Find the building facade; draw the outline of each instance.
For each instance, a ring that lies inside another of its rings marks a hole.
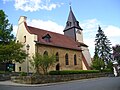
[[[34,54],[35,56],[35,53],[40,53],[41,55],[46,54],[51,55],[49,54],[54,54],[56,55],[56,59],[57,63],[52,67],[51,66],[50,70],[86,70],[90,69],[91,58],[90,55],[88,48],[88,47],[83,41],[83,32],[82,34],[83,29],[81,29],[80,25],[79,27],[79,23],[76,19],[72,11],[71,7],[70,6],[70,10],[67,22],[66,21],[66,26],[64,30],[64,35],[57,33],[45,30],[30,26],[27,25],[26,21],[27,17],[23,16],[21,16],[18,22],[18,27],[16,39],[16,42],[19,42],[23,44],[24,46],[24,50],[29,53],[29,56],[31,59]],[[22,64],[16,63],[16,68],[15,68],[17,72],[22,71],[26,72],[27,70],[28,65],[29,67],[29,71],[31,72],[35,71],[34,70],[31,66],[27,59],[26,59],[24,63],[23,62]],[[29,47],[30,45],[29,51],[27,51],[26,47],[29,43]]]

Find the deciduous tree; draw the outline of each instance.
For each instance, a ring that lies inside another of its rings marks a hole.
[[[104,61],[97,56],[95,56],[93,61],[92,62],[92,68],[96,70],[100,70],[104,69],[105,65]]]
[[[15,62],[21,62],[19,63],[23,62],[27,55],[25,51],[21,49],[23,46],[23,45],[19,43],[15,43],[15,39],[13,33],[12,35],[13,28],[11,23],[10,25],[8,18],[7,20],[7,16],[2,9],[1,11],[0,9],[0,63],[4,63]]]
[[[36,71],[36,73],[40,73],[38,74],[42,73],[39,71],[42,70],[43,74],[47,74],[50,67],[55,64],[56,61],[55,56],[54,54],[50,55],[46,55],[45,53],[45,55],[41,55],[38,53],[37,52],[35,56],[33,56],[33,59],[31,63],[34,67]]]

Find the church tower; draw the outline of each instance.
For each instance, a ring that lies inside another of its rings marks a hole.
[[[90,66],[91,64],[91,58],[89,50],[87,45],[85,43],[84,45],[83,38],[83,32],[82,34],[83,29],[80,27],[79,23],[76,19],[71,7],[70,5],[70,10],[67,22],[66,21],[66,25],[64,31],[63,31],[65,36],[69,36],[70,37],[74,39],[72,40],[76,40],[75,41],[80,43],[80,47],[82,50],[82,54],[85,60],[86,62],[87,60],[87,64],[89,65],[85,65],[85,61],[84,63],[83,61],[83,67]],[[91,68],[89,68],[84,68],[84,70],[87,70]]]
[[[71,37],[76,41],[83,43],[83,36],[82,29],[79,25],[79,23],[76,19],[71,7],[70,5],[70,10],[67,22],[66,21],[66,26],[64,30],[64,35]]]

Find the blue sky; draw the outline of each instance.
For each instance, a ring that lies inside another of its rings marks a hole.
[[[65,26],[66,21],[68,17],[69,11],[69,3],[71,2],[72,9],[83,30],[84,41],[89,47],[91,55],[92,57],[94,54],[94,44],[95,36],[97,32],[98,25],[100,25],[103,30],[110,41],[111,41],[112,45],[120,44],[120,4],[120,0],[0,0],[0,9],[4,10],[5,12],[8,16],[9,21],[13,24],[14,28],[14,29],[13,33],[16,35],[18,20],[20,16],[26,16],[28,25],[34,26],[40,28],[41,28],[63,34],[63,30]]]

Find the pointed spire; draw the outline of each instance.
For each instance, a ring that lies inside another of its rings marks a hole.
[[[79,23],[76,19],[74,14],[72,10],[71,3],[70,4],[70,10],[67,22],[66,21],[66,26],[64,30],[64,31],[69,29],[70,28],[75,27],[73,28],[77,28],[81,30],[82,30],[80,26],[79,27]]]
[[[74,14],[72,10],[72,7],[70,5],[70,10],[69,14],[68,21],[74,22],[77,21]]]

